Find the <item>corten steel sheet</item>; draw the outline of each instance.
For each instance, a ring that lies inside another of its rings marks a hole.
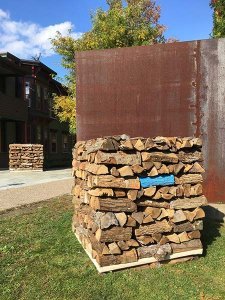
[[[78,140],[88,139],[108,135],[126,133],[132,136],[154,136],[158,135],[171,136],[202,136],[206,171],[205,192],[210,202],[225,202],[225,119],[225,89],[224,85],[225,79],[225,39],[215,40],[198,41],[170,44],[95,51],[80,52],[76,54],[77,68],[77,134]]]
[[[200,46],[200,110],[201,132],[203,139],[203,149],[206,171],[207,176],[205,180],[205,192],[211,202],[225,202],[225,39],[217,39],[215,40],[201,41]]]
[[[196,131],[195,117],[196,101],[196,89],[195,84],[197,76],[196,67],[196,51],[197,43],[175,43],[172,44],[115,49],[83,52],[77,53],[76,59],[77,63],[77,136],[79,140],[100,137],[98,136],[126,133],[132,136],[173,135],[193,135]]]

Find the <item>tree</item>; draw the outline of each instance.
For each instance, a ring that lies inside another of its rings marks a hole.
[[[39,54],[35,54],[34,56],[31,56],[31,59],[35,61],[40,62],[42,54],[41,53],[37,53]]]
[[[75,67],[74,55],[76,51],[82,51],[96,49],[103,49],[147,45],[166,42],[164,36],[165,26],[159,24],[160,12],[160,7],[156,5],[155,1],[151,0],[126,0],[125,3],[121,0],[106,0],[109,7],[107,11],[99,9],[91,16],[92,24],[91,30],[83,34],[80,38],[76,40],[71,36],[62,36],[59,32],[57,35],[52,41],[53,46],[56,52],[62,56],[62,64],[69,72],[66,78],[66,83],[69,92],[68,99],[64,98],[63,102],[60,96],[55,98],[55,111],[61,121],[65,121],[68,112],[72,111],[70,105],[75,106],[75,90],[76,84],[74,71]],[[75,120],[70,120],[71,116],[69,112],[68,116],[71,126]],[[72,126],[71,131],[75,131],[75,126]],[[62,103],[66,104],[63,107]]]
[[[69,95],[70,96],[61,96],[55,95],[54,98],[54,110],[57,114],[57,116],[61,122],[68,122],[69,124],[70,133],[73,134],[75,133],[76,129],[76,121],[75,117],[76,111],[75,102],[73,97]]]
[[[214,38],[218,38],[225,37],[225,0],[212,0],[210,4],[213,9],[214,9],[213,18],[213,30],[212,35]]]

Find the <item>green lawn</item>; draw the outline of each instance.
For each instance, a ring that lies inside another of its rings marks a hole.
[[[0,300],[11,299],[26,299],[30,300],[39,299],[76,299],[99,300],[108,299],[112,300],[143,299],[149,300],[172,299],[198,299],[202,300],[211,299],[225,299],[225,227],[221,227],[216,223],[206,223],[204,241],[207,245],[206,256],[194,261],[175,265],[166,265],[160,268],[154,269],[136,270],[132,269],[103,275],[99,275],[71,231],[72,206],[70,196],[57,198],[30,208],[22,209],[0,216],[1,228],[0,248],[1,254],[0,287]]]

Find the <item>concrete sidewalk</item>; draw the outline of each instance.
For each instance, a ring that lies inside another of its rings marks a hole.
[[[70,193],[71,191],[74,180],[71,174],[71,169],[63,169],[59,170],[53,170],[42,172],[34,172],[28,171],[22,172],[18,172],[0,171],[0,212],[25,205],[35,203],[46,200],[51,198]]]
[[[3,171],[0,171],[0,191],[5,189],[22,187],[39,184],[43,183],[72,178],[71,172],[71,168],[68,168],[64,169],[57,169],[40,172],[40,171],[34,172],[36,171],[11,171],[7,170]]]

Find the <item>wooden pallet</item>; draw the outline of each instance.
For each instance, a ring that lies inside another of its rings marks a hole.
[[[97,270],[99,273],[103,273],[130,268],[147,265],[154,263],[158,263],[158,261],[153,257],[139,259],[138,261],[130,263],[114,265],[101,267],[97,262],[92,256],[90,252],[87,249],[83,248],[95,266]],[[194,250],[177,253],[165,256],[164,262],[173,260],[174,259],[182,258],[191,256],[202,255],[203,251],[202,247],[201,249]],[[83,246],[80,241],[77,235],[75,234],[76,237],[80,244]]]

